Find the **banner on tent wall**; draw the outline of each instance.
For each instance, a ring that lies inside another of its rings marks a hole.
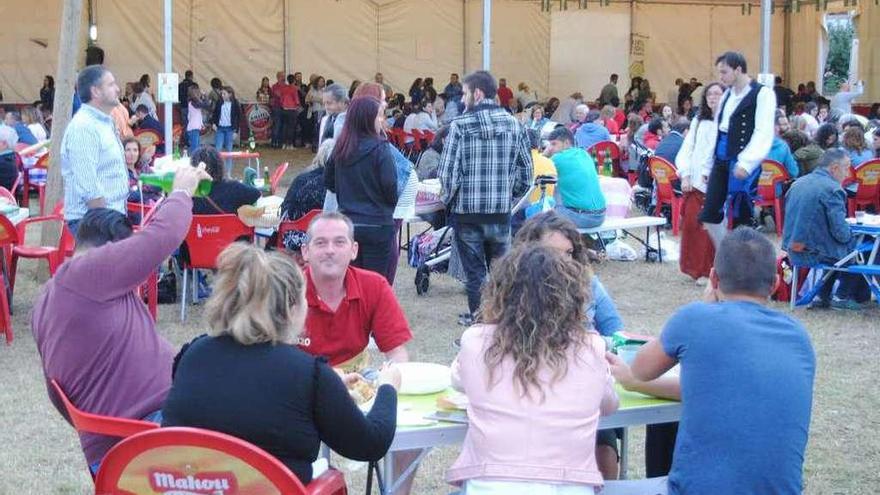
[[[637,33],[632,33],[631,37],[630,56],[630,61],[629,72],[630,78],[639,77],[644,77],[646,72],[645,69],[645,56],[648,37]]]
[[[242,135],[242,142],[249,137],[249,133],[253,133],[255,141],[260,142],[267,142],[270,140],[271,118],[270,108],[266,105],[259,103],[249,103],[245,102],[243,106],[245,118],[243,123],[247,124]]]

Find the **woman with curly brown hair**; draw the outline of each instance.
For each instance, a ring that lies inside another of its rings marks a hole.
[[[618,400],[605,356],[605,344],[597,332],[584,330],[583,324],[589,293],[583,281],[587,275],[583,264],[551,248],[528,243],[517,247],[496,263],[484,289],[480,317],[483,322],[468,329],[461,338],[461,349],[453,365],[453,384],[469,398],[468,414],[470,425],[459,457],[447,473],[447,482],[463,486],[464,493],[532,494],[552,487],[555,494],[592,494],[604,483],[594,455],[599,417],[616,411]]]

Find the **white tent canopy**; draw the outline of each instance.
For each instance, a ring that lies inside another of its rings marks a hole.
[[[378,70],[396,90],[405,93],[415,76],[432,76],[441,91],[450,72],[464,73],[482,67],[482,0],[211,0],[173,0],[173,67],[178,73],[191,68],[201,84],[216,76],[235,88],[241,100],[253,99],[261,78],[283,69],[302,72],[306,79],[314,72],[348,85],[353,79],[370,80]],[[752,73],[758,73],[760,49],[760,7],[754,3],[750,13],[743,11],[743,4],[724,0],[689,1],[677,0],[616,1],[605,7],[590,1],[587,9],[579,10],[577,1],[569,1],[566,11],[559,11],[560,1],[553,0],[551,12],[541,11],[541,1],[492,0],[492,72],[514,85],[525,81],[541,99],[582,91],[589,100],[595,97],[611,72],[619,73],[624,87],[633,61],[643,60],[644,72],[661,102],[678,77],[712,80],[714,57],[730,48],[745,53]],[[9,102],[35,101],[44,74],[54,73],[61,0],[0,3],[0,19],[17,19],[0,33],[0,87]],[[105,62],[120,81],[136,81],[143,72],[154,75],[163,69],[163,0],[141,0],[135,5],[121,0],[92,0],[98,35],[97,44],[106,51]],[[818,44],[821,13],[804,4],[799,13],[784,14],[778,8],[772,19],[771,69],[794,83],[817,79]],[[876,65],[865,59],[876,54],[862,40],[863,70],[876,72]],[[632,56],[630,39],[634,37],[643,43],[644,56]],[[876,8],[869,2],[859,2],[862,9]]]

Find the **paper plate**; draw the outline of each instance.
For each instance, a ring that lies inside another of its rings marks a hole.
[[[431,363],[407,362],[409,363],[400,363],[396,365],[399,369],[401,373],[401,387],[399,393],[406,395],[417,395],[438,393],[448,388],[451,383],[451,371],[448,366]]]

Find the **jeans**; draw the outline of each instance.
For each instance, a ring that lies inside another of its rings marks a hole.
[[[195,129],[193,130],[189,130],[186,132],[188,144],[189,154],[191,155],[199,148],[200,142],[200,130]]]
[[[225,127],[218,127],[215,134],[215,141],[214,145],[218,152],[231,152],[233,144],[233,136],[234,132],[231,126]],[[224,160],[225,172],[227,178],[231,178],[233,163],[232,158],[227,158]]]
[[[163,419],[162,411],[158,410],[143,417],[142,420],[156,423],[161,424]],[[101,464],[101,460],[97,462],[89,465],[90,470],[93,476],[97,474]]]
[[[511,238],[511,227],[510,220],[504,223],[472,223],[457,221],[453,215],[456,246],[458,250],[466,277],[466,288],[469,311],[473,316],[480,307],[480,290],[487,276],[489,267],[493,261],[506,253],[510,246]]]
[[[870,290],[867,283],[860,274],[832,271],[820,290],[817,295],[822,301],[830,301],[835,282],[839,282],[836,292],[833,294],[840,300],[851,300],[860,303],[870,301]],[[820,262],[824,264],[831,265],[835,264],[838,260],[831,258],[823,258]]]
[[[575,211],[561,204],[561,202],[557,202],[555,209],[555,212],[570,220],[579,228],[587,229],[600,226],[605,221],[605,211],[604,209],[598,212],[581,212]]]
[[[279,108],[273,108],[271,112],[271,127],[270,131],[271,135],[271,146],[276,147],[280,146],[283,129],[282,110]]]
[[[358,244],[358,253],[351,265],[375,272],[383,276],[392,284],[388,271],[392,244],[395,238],[395,227],[391,225],[356,225],[354,229],[355,240]]]

